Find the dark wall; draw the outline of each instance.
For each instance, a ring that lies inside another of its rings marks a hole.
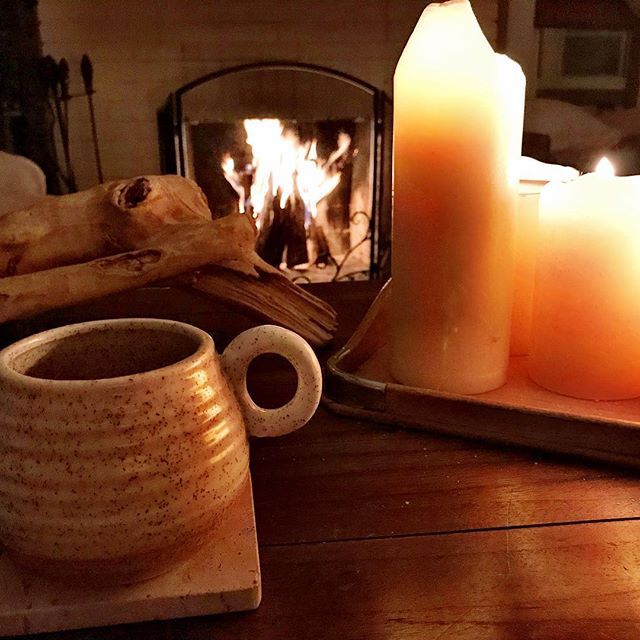
[[[36,162],[46,173],[49,193],[59,193],[52,129],[52,119],[47,99],[47,90],[40,73],[42,53],[36,0],[0,0],[0,149],[26,156]]]

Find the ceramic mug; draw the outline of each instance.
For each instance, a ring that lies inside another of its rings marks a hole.
[[[107,584],[130,582],[164,573],[209,540],[216,526],[248,480],[248,435],[280,435],[307,423],[319,403],[322,380],[319,364],[310,346],[299,335],[276,326],[260,326],[244,332],[231,342],[222,355],[217,355],[210,335],[188,324],[160,319],[127,319],[88,322],[46,331],[17,342],[0,352],[0,542],[17,562],[44,574],[81,578]],[[246,374],[249,363],[261,353],[277,353],[290,361],[299,376],[296,394],[283,408],[260,409],[247,393]]]

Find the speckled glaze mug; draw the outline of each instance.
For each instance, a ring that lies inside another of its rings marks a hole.
[[[88,322],[46,331],[20,341],[0,351],[0,541],[16,562],[42,573],[106,584],[132,582],[164,573],[207,541],[248,479],[248,435],[281,435],[302,426],[316,410],[321,391],[321,369],[311,348],[299,335],[276,326],[262,326],[243,332],[218,356],[210,335],[188,324],[157,319],[129,319]],[[277,353],[290,361],[299,376],[296,395],[279,409],[261,409],[247,393],[246,374],[249,363],[262,353]]]

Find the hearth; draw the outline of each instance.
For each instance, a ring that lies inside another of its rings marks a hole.
[[[288,63],[262,63],[235,67],[211,73],[184,86],[171,95],[159,118],[163,169],[194,179],[207,195],[214,218],[237,212],[253,217],[257,230],[257,252],[269,263],[282,269],[291,279],[318,282],[334,280],[377,278],[388,269],[390,226],[390,134],[390,102],[382,91],[349,75],[319,66]]]

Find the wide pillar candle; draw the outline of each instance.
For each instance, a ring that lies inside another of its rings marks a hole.
[[[394,78],[394,178],[392,286],[392,375],[403,384],[460,393],[479,393],[499,386],[505,382],[508,361],[512,284],[513,223],[517,186],[517,165],[521,145],[525,79],[518,65],[504,56],[496,55],[484,36],[467,0],[453,0],[440,4],[430,4],[423,13],[400,58]]]
[[[539,238],[533,313],[531,350],[528,364],[531,377],[543,387],[562,394],[596,400],[613,400],[640,396],[640,176],[620,177],[590,173],[567,183],[549,183],[541,193],[539,212]]]

